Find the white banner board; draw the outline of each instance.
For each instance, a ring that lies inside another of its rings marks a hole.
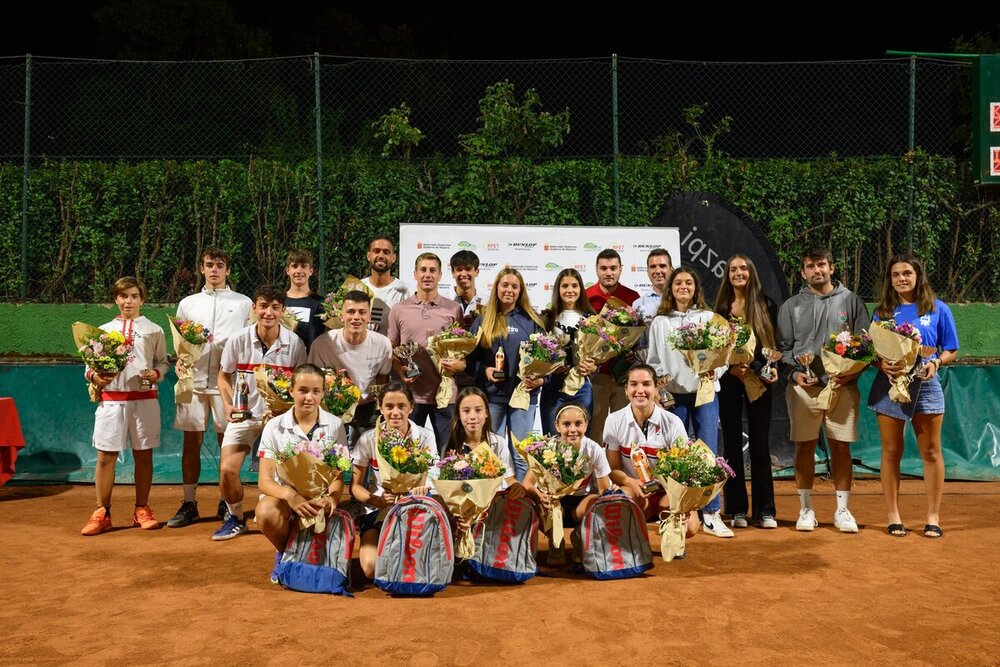
[[[452,255],[460,250],[470,250],[480,258],[480,271],[476,290],[486,300],[499,270],[508,266],[517,269],[524,278],[532,305],[540,312],[550,304],[556,276],[563,268],[574,268],[579,271],[588,287],[596,282],[596,256],[603,248],[615,249],[622,258],[623,270],[620,282],[642,294],[651,291],[646,271],[646,259],[650,250],[661,247],[668,250],[676,267],[680,262],[680,238],[677,228],[659,227],[616,227],[401,224],[397,271],[403,280],[412,284],[415,258],[422,253],[432,252],[442,260],[443,278],[440,285],[440,294],[449,298],[454,296],[449,261]]]

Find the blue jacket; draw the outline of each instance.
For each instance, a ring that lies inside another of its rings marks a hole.
[[[467,359],[467,369],[481,389],[486,393],[490,403],[497,404],[507,404],[520,379],[517,375],[519,364],[519,350],[521,342],[527,341],[531,334],[545,331],[519,308],[515,307],[507,316],[508,332],[506,337],[496,339],[489,350],[479,345]],[[502,346],[505,357],[505,372],[508,379],[501,383],[488,382],[485,375],[486,368],[494,366],[496,352]],[[480,314],[473,323],[470,331],[474,333],[479,331],[482,325],[482,317]],[[530,404],[537,404],[539,389],[530,392]]]

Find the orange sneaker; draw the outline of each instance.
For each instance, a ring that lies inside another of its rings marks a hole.
[[[109,530],[112,528],[112,522],[105,508],[101,507],[94,511],[84,528],[80,531],[82,536],[92,536],[100,534]]]
[[[159,528],[159,522],[155,519],[149,505],[135,507],[133,518],[133,526],[138,526],[145,530],[150,530]]]

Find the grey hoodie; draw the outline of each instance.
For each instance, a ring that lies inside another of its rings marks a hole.
[[[789,382],[793,382],[792,373],[803,370],[803,366],[794,360],[794,355],[811,352],[816,355],[811,365],[812,369],[824,385],[827,380],[820,357],[820,350],[832,334],[848,329],[854,333],[858,333],[869,326],[871,320],[865,303],[861,298],[846,288],[838,281],[833,281],[834,289],[826,295],[818,295],[807,286],[803,286],[799,293],[788,299],[780,308],[777,325],[778,349],[782,352],[781,371]]]

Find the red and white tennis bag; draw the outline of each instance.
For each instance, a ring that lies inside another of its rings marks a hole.
[[[535,503],[525,496],[511,501],[505,489],[497,493],[484,519],[474,526],[475,554],[466,564],[477,575],[485,579],[522,584],[538,573],[536,557],[538,541],[539,515]]]
[[[328,517],[325,532],[317,533],[311,528],[301,529],[295,516],[285,550],[276,564],[272,575],[273,579],[286,588],[303,592],[341,594],[348,595],[349,575],[355,536],[354,522],[348,512],[337,509]]]
[[[582,541],[582,562],[584,571],[596,579],[616,579],[634,577],[653,567],[651,550],[645,518],[640,507],[621,491],[607,492],[592,503],[585,514],[579,528]]]
[[[451,582],[454,569],[454,545],[449,513],[442,504],[428,496],[415,496],[404,498],[391,506],[385,518],[379,536],[374,584],[379,588],[389,593],[411,595],[431,595],[443,589]]]

